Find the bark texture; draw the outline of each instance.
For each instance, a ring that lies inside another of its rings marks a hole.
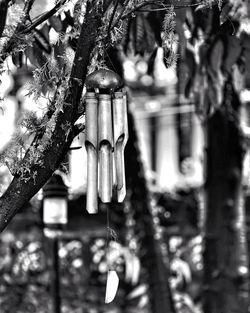
[[[204,267],[204,313],[246,313],[248,305],[248,258],[246,242],[245,214],[242,193],[242,169],[244,153],[244,139],[239,124],[239,117],[238,112],[240,104],[238,96],[234,90],[231,82],[228,82],[225,87],[223,106],[217,109],[214,113],[208,120],[207,131],[207,159],[206,170],[207,174],[206,189],[206,211],[205,234]]]

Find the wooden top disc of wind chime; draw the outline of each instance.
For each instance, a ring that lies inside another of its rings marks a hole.
[[[106,89],[115,90],[122,86],[122,80],[120,76],[113,71],[110,70],[105,68],[101,68],[101,69],[95,71],[88,75],[85,82],[87,90],[96,89],[94,88],[102,89]]]

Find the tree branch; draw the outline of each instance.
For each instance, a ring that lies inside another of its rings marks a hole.
[[[0,0],[0,17],[1,15],[0,24],[0,37],[1,37],[5,27],[7,14],[8,8],[8,4],[10,0]]]
[[[136,13],[143,12],[162,11],[169,9],[170,7],[174,7],[174,9],[181,9],[191,7],[198,8],[196,7],[208,5],[207,4],[206,0],[201,1],[196,3],[186,4],[180,5],[182,4],[175,4],[171,3],[170,4],[168,0],[156,0],[154,1],[146,0],[140,3],[129,10],[127,12],[126,8],[129,1],[130,0],[125,0],[124,5],[123,3],[123,8],[116,19],[114,21],[114,17],[115,9],[113,11],[111,16],[107,34],[106,34],[98,39],[98,42],[103,41],[108,41],[111,31],[115,28],[120,21],[125,19]],[[216,0],[210,4],[213,6],[217,4]],[[148,9],[145,7],[149,6],[149,8]],[[152,6],[156,7],[157,8],[152,8]],[[109,45],[109,43],[106,44]]]
[[[46,12],[39,17],[34,20],[23,32],[24,33],[28,33],[36,27],[41,24],[56,13],[57,12],[58,12],[61,7],[65,4],[67,0],[62,0],[58,2],[50,11]]]
[[[2,64],[11,52],[17,43],[17,38],[25,34],[26,34],[30,33],[33,29],[42,23],[57,12],[66,2],[68,0],[62,0],[57,3],[54,8],[53,7],[50,11],[46,12],[35,20],[35,21],[28,26],[26,28],[26,22],[29,18],[29,13],[31,9],[34,2],[34,0],[27,0],[24,7],[24,16],[20,22],[17,26],[15,31],[3,49],[1,55],[0,60],[0,64]],[[3,19],[1,17],[0,24],[0,31],[1,29],[1,24]],[[1,36],[1,31],[0,33],[0,38]]]
[[[181,9],[191,7],[208,6],[208,5],[207,1],[201,1],[196,3],[186,4],[180,5],[182,4],[177,4],[169,3],[169,0],[165,5],[164,0],[154,1],[147,1],[147,0],[139,4],[124,14],[123,14],[125,10],[123,10],[119,16],[114,22],[112,26],[111,28],[110,26],[110,31],[118,24],[120,20],[123,20],[127,18],[133,14],[137,12],[148,12],[166,10],[170,8],[170,7],[174,7],[174,9]],[[152,5],[157,7],[159,7],[154,9],[151,7],[149,9],[141,10],[143,8],[147,6],[152,6]],[[217,5],[217,1],[214,0],[210,5],[211,6]]]
[[[56,117],[56,124],[51,139],[51,145],[48,145],[47,148],[40,152],[39,161],[30,165],[26,181],[21,177],[14,177],[11,183],[5,193],[0,199],[0,232],[3,231],[16,213],[27,201],[39,191],[59,165],[65,154],[66,154],[75,135],[75,131],[74,124],[80,100],[90,58],[92,52],[94,47],[97,34],[101,21],[101,16],[92,6],[88,1],[84,22],[83,22],[72,69],[71,74],[65,95],[63,110],[58,113]],[[32,155],[32,145],[24,157],[22,164],[28,163]],[[68,132],[63,126],[69,125]]]

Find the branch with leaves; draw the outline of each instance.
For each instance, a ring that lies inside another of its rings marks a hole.
[[[24,31],[24,33],[28,33],[38,26],[40,25],[52,16],[59,11],[68,0],[62,0],[57,3],[56,4],[52,9],[38,17],[33,21],[31,23]]]
[[[52,9],[38,17],[33,20],[35,21],[30,22],[29,14],[35,0],[27,0],[25,4],[23,11],[23,15],[20,20],[14,32],[6,44],[5,44],[0,52],[0,63],[1,65],[12,52],[14,48],[18,46],[20,40],[24,42],[28,40],[28,35],[32,33],[35,28],[43,23],[56,13],[66,4],[68,0],[64,0],[58,1]],[[1,16],[0,29],[0,39],[5,28],[8,6],[8,1],[2,1],[0,4],[0,12]]]
[[[101,21],[101,15],[89,3],[86,9],[86,13],[84,21],[82,25],[71,73],[65,95],[62,109],[54,111],[53,118],[54,124],[49,134],[45,130],[41,140],[39,137],[39,147],[36,135],[33,142],[24,157],[21,164],[20,173],[14,177],[10,185],[4,194],[0,199],[0,232],[4,229],[18,210],[42,187],[59,165],[68,150],[73,139],[80,131],[74,124],[77,116],[77,112],[88,67],[92,51],[94,47],[98,29]],[[49,141],[45,134],[51,136]]]

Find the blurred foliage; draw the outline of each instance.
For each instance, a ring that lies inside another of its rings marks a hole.
[[[149,312],[148,301],[148,284],[145,273],[145,269],[141,266],[138,243],[136,243],[137,234],[133,232],[134,225],[129,218],[126,226],[127,234],[124,241],[111,228],[108,232],[112,235],[108,245],[105,237],[91,235],[87,236],[82,232],[77,232],[78,236],[67,238],[60,238],[59,252],[60,264],[60,281],[62,304],[62,313],[81,313],[122,312],[130,313],[137,312],[145,313]],[[1,234],[0,257],[0,304],[2,313],[48,313],[52,312],[51,285],[51,247],[49,243],[49,238],[45,237],[40,226],[32,226],[24,230],[13,226]],[[169,252],[171,273],[170,284],[177,313],[200,313],[202,262],[202,237],[198,235],[191,237],[179,232],[175,233],[170,232],[164,238]],[[118,291],[115,299],[110,305],[105,305],[104,301],[107,272],[108,267],[117,270],[120,281]],[[180,205],[180,193],[171,199],[170,194],[158,198],[162,209],[167,202],[173,219],[178,224],[180,220],[174,217],[175,213],[182,214],[177,209]],[[172,228],[163,219],[162,210],[158,210],[161,226],[166,234]],[[193,208],[192,201],[187,201],[187,193],[185,195],[186,208]],[[20,216],[18,223],[23,223],[23,229],[27,221]],[[169,219],[169,215],[165,214],[165,218]]]

